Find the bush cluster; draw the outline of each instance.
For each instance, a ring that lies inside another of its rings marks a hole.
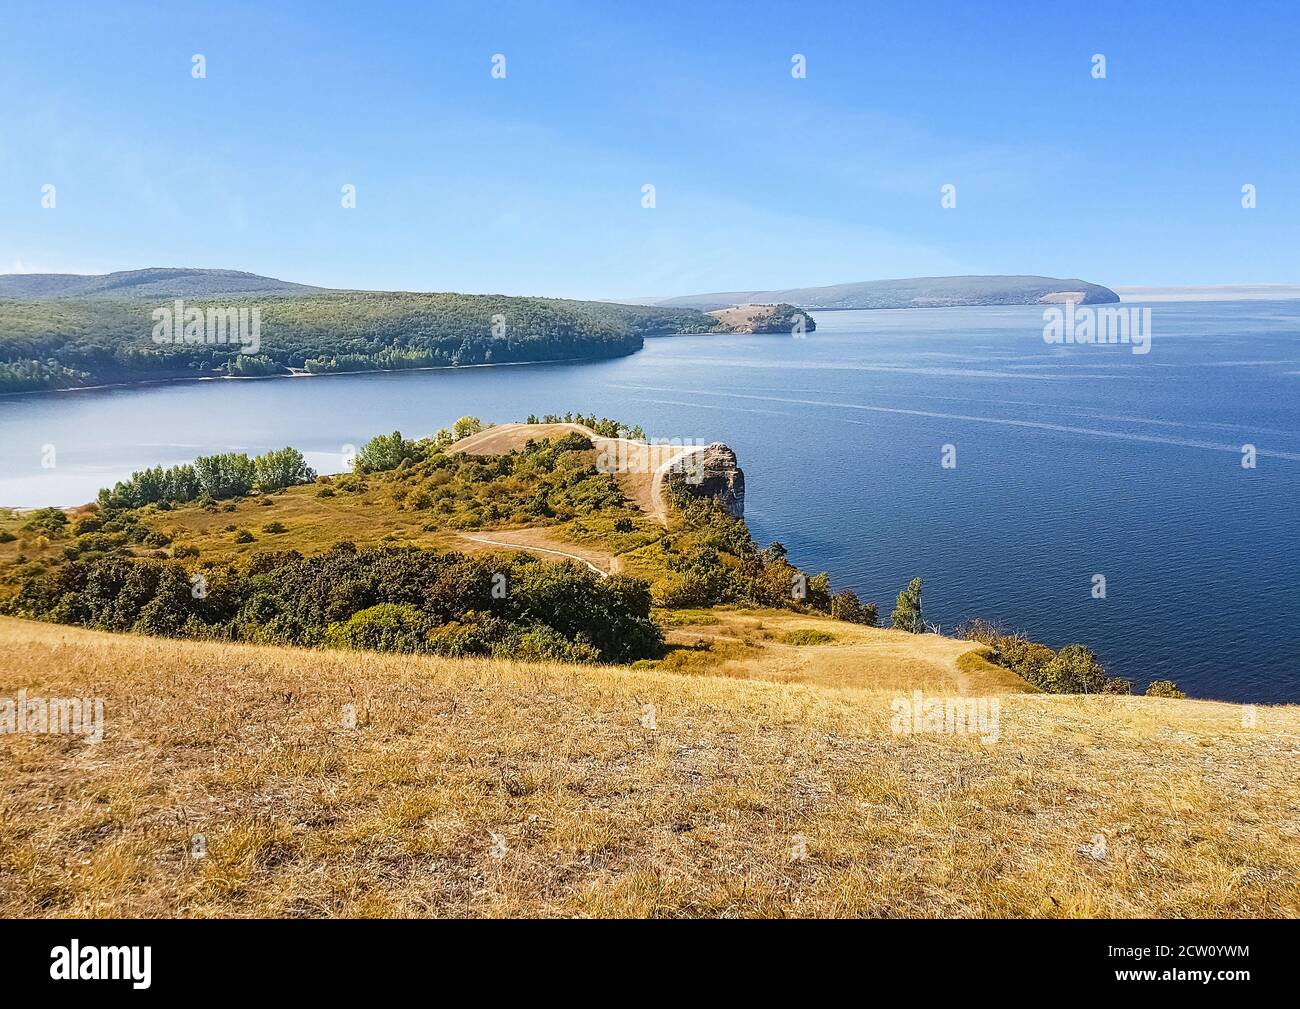
[[[958,627],[957,637],[987,645],[991,650],[988,659],[1010,670],[1032,685],[1048,693],[1127,694],[1132,693],[1132,682],[1127,679],[1109,676],[1095,654],[1085,645],[1077,643],[1066,645],[1057,652],[1045,645],[1027,640],[1021,635],[1009,632],[977,617]],[[1176,690],[1171,682],[1168,687]]]
[[[9,609],[16,615],[108,630],[181,637],[229,639],[306,646],[328,645],[398,651],[612,662],[628,662],[660,654],[663,637],[650,618],[650,593],[645,582],[615,575],[604,579],[573,562],[549,563],[521,554],[495,559],[406,548],[359,549],[344,541],[323,554],[305,558],[294,551],[257,553],[242,570],[232,565],[209,565],[192,572],[179,563],[111,555],[69,562],[27,580]]]

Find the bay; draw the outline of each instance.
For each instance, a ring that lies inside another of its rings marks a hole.
[[[726,441],[748,476],[746,516],[757,538],[782,540],[797,565],[830,572],[835,588],[851,587],[888,615],[898,589],[915,574],[925,578],[925,617],[946,632],[971,615],[993,619],[1055,647],[1078,640],[1093,646],[1111,674],[1132,677],[1140,690],[1150,679],[1172,678],[1192,696],[1259,702],[1300,701],[1300,643],[1290,624],[1300,610],[1300,306],[1293,301],[1153,304],[1151,353],[1135,354],[1126,346],[1054,346],[1043,342],[1043,310],[1030,307],[815,313],[818,329],[806,336],[699,336],[655,339],[631,357],[585,363],[247,381],[213,381],[0,398],[0,503],[22,507],[90,501],[98,488],[145,466],[183,462],[201,454],[297,446],[322,473],[339,470],[343,453],[381,431],[427,434],[468,413],[497,423],[572,410],[640,423],[652,437]],[[1245,445],[1256,446],[1255,468],[1242,467]],[[1093,598],[1096,575],[1105,577],[1105,599]],[[940,465],[946,445],[955,452],[955,468]]]

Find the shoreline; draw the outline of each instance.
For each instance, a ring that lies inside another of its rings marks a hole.
[[[44,395],[59,395],[118,389],[131,389],[182,383],[198,383],[232,381],[236,382],[284,379],[314,379],[357,375],[396,374],[411,372],[455,371],[479,368],[492,368],[552,364],[576,364],[612,360],[639,352],[643,347],[629,353],[604,357],[555,359],[533,361],[488,362],[463,365],[429,366],[393,369],[371,369],[312,373],[302,369],[292,370],[288,373],[238,376],[230,375],[177,376],[166,378],[148,379],[52,389],[37,389],[0,393],[0,401],[12,397]]]
[[[189,382],[250,381],[277,379],[321,378],[352,375],[391,374],[408,372],[452,371],[473,368],[489,368],[549,364],[574,364],[612,360],[633,355],[643,350],[646,340],[675,338],[687,336],[743,336],[784,335],[784,330],[772,332],[728,333],[705,332],[697,333],[653,333],[642,335],[642,346],[627,353],[598,357],[571,358],[531,361],[488,362],[463,365],[446,365],[388,369],[381,368],[313,373],[298,369],[285,374],[235,376],[229,375],[183,375],[58,388],[34,389],[0,393],[0,403],[12,397],[69,394],[117,389],[130,389]],[[1042,307],[1045,303],[1008,303],[1004,304],[914,306],[881,306],[868,308],[823,307],[801,310],[810,313],[934,311],[938,310],[987,308],[996,309]],[[1254,303],[1283,302],[1300,299],[1299,295],[1292,298],[1275,298],[1257,297],[1200,299],[1150,298],[1163,304],[1196,304],[1234,302]],[[1141,299],[1121,295],[1120,301],[1106,304],[1141,303]]]

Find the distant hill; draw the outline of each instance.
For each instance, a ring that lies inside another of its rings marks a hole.
[[[804,310],[829,309],[884,309],[1036,304],[1074,300],[1084,303],[1114,303],[1120,300],[1115,292],[1105,287],[1076,279],[1062,279],[1032,276],[959,276],[870,281],[819,287],[773,290],[722,292],[672,298],[654,302],[660,307],[687,307],[707,311],[737,305],[764,303],[787,303]]]
[[[634,353],[646,337],[720,331],[719,320],[691,309],[496,295],[353,291],[317,288],[230,270],[151,269],[96,276],[56,275],[0,275],[0,393],[189,378],[248,377],[598,359]],[[196,325],[193,337],[156,338],[154,311],[169,307],[174,299],[184,299],[187,310],[203,313],[206,325]],[[216,331],[215,318],[237,308],[259,313],[258,336],[245,342]]]
[[[240,271],[212,269],[166,268],[149,268],[99,275],[55,274],[18,274],[0,275],[0,298],[31,300],[58,299],[175,298],[217,296],[308,294],[326,293],[328,289],[293,283]]]

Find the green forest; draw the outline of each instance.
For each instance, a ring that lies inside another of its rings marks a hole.
[[[232,344],[154,343],[152,311],[171,302],[151,300],[0,300],[0,393],[182,378],[286,374],[291,369],[317,373],[609,358],[636,352],[645,337],[712,331],[717,321],[698,311],[552,299],[442,293],[338,292],[312,296],[186,299],[186,308],[257,306],[262,313],[258,354],[242,354]]]

